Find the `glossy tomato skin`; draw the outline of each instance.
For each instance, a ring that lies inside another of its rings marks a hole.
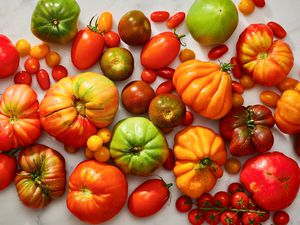
[[[1,173],[0,180],[0,191],[4,189],[9,186],[9,184],[13,181],[16,174],[17,168],[17,161],[15,157],[2,153],[0,153],[0,175]]]
[[[134,216],[139,217],[147,217],[152,215],[158,212],[162,208],[169,198],[170,194],[167,184],[161,179],[150,179],[139,186],[132,192],[128,200],[128,209]]]
[[[72,62],[75,67],[80,70],[84,70],[89,68],[92,66],[97,63],[103,51],[104,47],[104,40],[103,36],[99,33],[92,30],[88,27],[86,27],[78,32],[75,37],[72,44],[71,52],[71,56]]]
[[[38,71],[36,75],[38,83],[42,90],[46,90],[50,88],[50,80],[49,75],[47,71],[43,69],[42,69]]]
[[[145,68],[150,69],[155,69],[153,70],[160,69],[166,67],[175,59],[178,54],[180,50],[180,41],[178,37],[174,33],[170,32],[163,32],[151,38],[147,44],[144,47],[141,53],[141,63]]]

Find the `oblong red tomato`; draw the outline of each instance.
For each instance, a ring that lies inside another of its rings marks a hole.
[[[134,216],[139,217],[145,217],[150,216],[158,212],[162,208],[169,198],[170,195],[169,188],[172,184],[167,184],[161,179],[150,179],[137,187],[131,194],[128,200],[128,209]]]
[[[183,12],[179,12],[175,13],[172,17],[170,17],[167,22],[167,27],[171,29],[173,29],[180,25],[184,20],[185,18],[185,13]]]
[[[220,45],[215,47],[211,49],[208,53],[208,58],[211,60],[215,60],[221,57],[228,51],[228,47],[224,44],[222,44]]]
[[[141,53],[141,63],[145,68],[150,69],[154,69],[154,70],[163,68],[167,66],[175,59],[179,52],[181,43],[180,42],[180,37],[175,34],[171,32],[163,32],[151,38],[148,42],[144,47]]]
[[[163,22],[167,20],[170,16],[169,12],[165,11],[153,11],[155,12],[151,13],[150,17],[153,22]]]
[[[0,180],[0,190],[2,190],[4,189],[13,181],[16,174],[17,168],[17,161],[15,157],[2,153],[0,153],[0,175],[1,173]]]

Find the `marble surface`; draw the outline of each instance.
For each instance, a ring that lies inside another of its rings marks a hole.
[[[253,14],[246,17],[240,14],[239,24],[233,35],[226,43],[231,50],[220,60],[227,62],[235,53],[235,44],[240,33],[249,23],[265,23],[271,20],[277,21],[285,27],[288,33],[286,40],[292,47],[295,58],[295,65],[290,75],[299,79],[300,41],[300,4],[298,0],[267,0],[267,5],[262,9],[256,8]],[[22,205],[18,198],[14,185],[0,192],[0,225],[78,225],[83,224],[67,210],[65,200],[66,194],[61,198],[52,202],[47,208],[40,210],[32,210]],[[91,17],[106,10],[111,11],[114,17],[114,30],[117,30],[117,23],[122,15],[128,11],[134,9],[142,10],[147,15],[156,10],[167,10],[172,14],[178,11],[187,11],[194,0],[154,0],[150,1],[134,0],[78,0],[81,10],[79,28],[83,28],[89,21]],[[15,43],[19,38],[24,38],[30,41],[33,46],[41,41],[34,37],[30,30],[30,20],[33,9],[37,0],[0,0],[0,33],[7,35]],[[119,214],[106,224],[111,225],[129,224],[134,225],[140,224],[147,225],[179,225],[189,224],[186,215],[178,213],[175,208],[175,202],[180,193],[173,185],[171,192],[171,197],[164,208],[154,216],[144,219],[138,219],[133,217],[125,206]],[[82,152],[73,155],[65,153],[62,145],[44,133],[38,142],[48,145],[62,153],[66,159],[68,176],[79,162],[85,158]],[[281,133],[277,129],[273,129],[275,137],[275,143],[272,150],[279,150],[296,159],[299,164],[300,161],[293,152],[290,137]],[[196,51],[197,58],[206,60],[208,49],[199,46],[188,33],[184,23],[178,29],[178,33],[184,33],[188,36],[184,39],[188,47]],[[79,73],[70,62],[70,44],[65,46],[51,45],[52,49],[58,51],[62,56],[62,64],[67,67],[71,75],[75,75]],[[140,79],[141,68],[139,60],[140,48],[129,47],[135,58],[135,68],[133,76],[128,80],[116,83],[120,91],[129,80]],[[300,225],[299,209],[300,203],[300,193],[293,204],[287,210],[291,219],[290,225]],[[229,183],[240,180],[238,175],[230,176],[226,172],[211,192],[214,193],[220,190],[226,190]],[[245,105],[258,103],[261,87],[257,86],[251,90],[245,93]],[[139,184],[148,178],[128,176],[129,194]],[[194,123],[210,127],[218,132],[217,123],[196,116]],[[160,175],[168,182],[174,182],[173,173],[161,169],[156,171],[154,175]],[[7,87],[13,83],[12,77],[0,80],[0,94]],[[166,30],[166,24],[152,24],[152,35]],[[129,115],[120,104],[120,110],[117,115],[115,122]],[[34,76],[32,88],[37,91],[41,100],[44,94],[38,86]],[[169,145],[173,146],[173,135],[183,127],[177,127],[172,133],[167,135]],[[90,71],[101,72],[99,65],[95,65]],[[42,60],[41,67],[51,71]],[[154,89],[162,80],[158,79],[153,85]],[[177,59],[171,66],[176,67],[179,63]],[[20,64],[20,70],[23,66],[24,57]],[[265,224],[272,224],[271,219]],[[245,162],[246,157],[240,159]],[[238,4],[238,0],[233,1]]]

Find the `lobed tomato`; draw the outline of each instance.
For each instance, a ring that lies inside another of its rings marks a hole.
[[[180,25],[184,20],[185,18],[185,13],[183,12],[179,12],[175,13],[172,17],[169,18],[167,22],[167,26],[169,29],[173,29]]]
[[[151,12],[150,19],[154,22],[163,22],[167,20],[170,16],[169,12],[165,11],[156,11],[152,13]]]
[[[0,175],[1,173],[0,180],[0,190],[2,190],[9,186],[9,184],[13,181],[16,174],[17,168],[17,161],[15,157],[2,153],[0,153]]]
[[[178,211],[183,213],[186,212],[190,211],[193,205],[192,199],[190,197],[183,195],[185,196],[180,196],[176,201],[176,208]]]
[[[61,79],[65,77],[67,77],[68,73],[67,69],[63,66],[61,65],[57,65],[53,67],[52,72],[52,76],[55,81],[59,81]]]
[[[43,69],[42,69],[38,71],[36,75],[38,83],[42,90],[46,90],[50,88],[50,80],[49,75],[47,71]]]
[[[30,86],[31,86],[32,81],[32,77],[31,76],[28,72],[24,71],[20,71],[17,73],[16,74],[14,78],[14,83],[17,84],[26,84]]]

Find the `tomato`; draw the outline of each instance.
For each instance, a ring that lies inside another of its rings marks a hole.
[[[85,157],[88,159],[94,159],[94,152],[87,148],[85,148],[84,153]]]
[[[79,148],[74,147],[66,145],[64,145],[64,150],[69,153],[74,153],[78,152]]]
[[[154,22],[163,22],[167,20],[170,16],[169,12],[165,11],[154,11],[156,12],[152,12],[150,16],[150,19]]]
[[[64,66],[60,65],[57,65],[53,67],[52,70],[52,76],[55,81],[58,81],[63,78],[68,76],[68,72],[66,68]]]
[[[194,209],[190,211],[188,215],[188,221],[189,219],[190,224],[195,225],[201,225],[205,220],[205,214],[204,212],[197,209]]]
[[[269,107],[275,108],[277,105],[277,103],[280,98],[280,96],[276,93],[272,91],[264,91],[260,93],[260,101],[264,104]]]
[[[175,59],[178,54],[180,50],[180,39],[183,36],[179,36],[171,32],[164,32],[152,37],[142,50],[140,58],[141,58],[141,63],[145,68],[150,69],[154,69],[154,70],[163,68],[167,66]]]
[[[215,60],[221,57],[227,52],[228,52],[228,48],[225,44],[221,44],[221,45],[215,47],[208,52],[208,58],[211,60]]]
[[[240,83],[242,84],[245,89],[252,89],[250,88],[254,87],[255,84],[251,77],[247,75],[242,75],[240,79]]]
[[[24,64],[24,67],[27,72],[31,74],[34,74],[38,72],[40,68],[40,64],[38,59],[34,58],[30,58],[26,59],[26,60]]]
[[[260,7],[264,7],[265,5],[265,0],[252,0],[255,5],[255,6]]]
[[[234,158],[228,158],[226,162],[224,168],[225,166],[225,170],[230,174],[236,174],[240,171],[241,167],[241,163],[238,159]]]
[[[47,55],[49,51],[49,47],[47,43],[44,43],[34,46],[31,48],[29,53],[30,57],[38,59],[42,59],[43,58]]]
[[[267,23],[267,25],[273,32],[274,36],[280,39],[284,38],[287,34],[284,28],[279,24],[273,21],[271,21]]]
[[[238,7],[241,13],[245,14],[243,15],[248,15],[252,13],[254,11],[255,7],[255,5],[252,0],[241,0],[239,4],[238,3]]]
[[[0,190],[2,190],[9,186],[9,184],[13,181],[16,174],[17,168],[17,161],[15,157],[2,153],[0,153],[0,175],[1,173],[0,180]]]
[[[237,58],[236,57],[232,57],[230,61],[230,64],[234,67],[231,70],[232,73],[234,77],[238,79],[242,77],[242,70],[240,66],[237,61]]]
[[[173,169],[175,165],[175,158],[174,151],[171,149],[169,149],[169,152],[167,160],[164,162],[163,167],[167,170],[173,170]]]
[[[42,90],[46,90],[50,88],[50,80],[49,75],[47,71],[43,69],[42,69],[38,71],[36,75],[38,83]]]
[[[30,43],[26,40],[24,39],[19,39],[16,43],[16,49],[21,57],[28,55],[30,51],[31,47]]]
[[[294,89],[298,83],[299,81],[290,77],[287,77],[276,86],[278,90],[280,90],[282,92],[286,91],[284,90]]]
[[[100,33],[106,33],[110,31],[112,27],[113,21],[113,17],[111,13],[106,11],[102,13],[99,17],[97,21],[97,28]]]
[[[260,222],[264,222],[268,220],[270,216],[270,212],[268,211],[264,211],[261,213],[259,213],[259,218]]]
[[[216,193],[215,194],[213,197],[213,202],[214,202],[213,204],[218,207],[228,207],[230,204],[230,196],[227,192],[223,191],[220,191]]]
[[[244,100],[243,96],[237,93],[233,93],[232,96],[232,106],[235,107],[239,107],[243,105],[244,101]]]
[[[244,209],[248,207],[249,201],[249,197],[245,194],[247,193],[241,192],[238,192],[234,193],[231,197],[231,205],[233,208],[240,209]]]
[[[170,93],[175,90],[175,88],[173,84],[173,81],[171,80],[167,80],[169,81],[165,81],[163,82],[157,87],[156,92],[157,95],[166,93]]]
[[[205,216],[205,218],[206,222],[210,225],[215,225],[219,224],[221,215],[220,214],[218,211],[214,210],[211,210],[207,212]]]
[[[147,217],[152,215],[158,212],[165,204],[169,198],[170,194],[169,188],[173,184],[167,184],[161,179],[151,179],[146,181],[137,187],[131,194],[128,199],[128,209],[134,216],[139,217]]]
[[[180,52],[179,57],[180,61],[183,62],[193,59],[195,59],[196,56],[194,51],[190,49],[186,48],[184,49]]]
[[[240,223],[239,218],[237,213],[232,211],[225,211],[221,214],[221,218],[220,218],[222,225],[239,225]]]
[[[197,203],[197,206],[200,208],[205,208],[212,207],[214,202],[213,200],[213,196],[209,193],[205,193],[203,194],[198,198],[196,199]]]
[[[258,208],[256,204],[252,198],[250,196],[249,198],[248,205],[248,209],[256,210]]]
[[[157,76],[156,72],[153,70],[148,69],[144,69],[141,74],[141,78],[144,82],[148,83],[152,83],[156,80]]]
[[[244,88],[240,83],[236,81],[232,81],[232,91],[236,93],[241,94],[244,92]]]
[[[103,51],[104,47],[104,39],[103,37],[96,28],[91,25],[92,21],[91,19],[89,26],[79,31],[76,35],[72,42],[71,55],[72,62],[75,67],[80,70],[84,70],[89,68],[98,62]]]
[[[31,76],[28,72],[24,71],[20,71],[17,73],[16,74],[14,78],[14,83],[17,84],[26,84],[30,86],[31,86],[32,81],[32,77]]]
[[[89,137],[87,141],[87,148],[92,151],[99,151],[103,144],[103,141],[101,137],[97,135],[93,135]]]
[[[104,146],[103,146],[98,150],[93,152],[94,156],[95,159],[99,162],[107,162],[110,158],[110,152],[108,148]]]
[[[56,52],[54,51],[50,51],[45,57],[46,64],[50,67],[52,68],[60,63],[61,59],[60,55]]]
[[[103,141],[104,144],[108,143],[111,139],[112,135],[112,131],[107,128],[101,128],[97,133],[97,135],[101,137]]]
[[[177,211],[181,212],[182,213],[190,211],[193,205],[192,199],[189,197],[184,195],[177,198],[176,203],[176,207]]]
[[[120,38],[118,34],[116,32],[112,31],[109,31],[105,33],[103,37],[104,37],[105,46],[109,48],[111,48],[119,46],[120,42]]]
[[[288,224],[290,219],[289,218],[289,214],[282,210],[275,212],[273,216],[273,221],[275,224],[276,225],[286,225]]]
[[[169,67],[164,67],[166,68],[163,68],[156,70],[156,74],[161,77],[167,79],[172,79],[175,71],[174,69]]]
[[[183,125],[186,126],[188,126],[192,124],[193,122],[193,118],[194,120],[192,112],[188,111],[186,111],[186,113],[185,117],[183,121]]]
[[[293,145],[295,153],[299,156],[300,156],[300,134],[296,134],[295,136],[294,134],[293,141]]]
[[[243,192],[244,190],[244,188],[242,184],[235,182],[233,183],[231,183],[228,187],[228,192],[231,196],[232,195],[237,192]]]
[[[173,29],[176,28],[184,21],[185,17],[185,13],[183,12],[178,12],[176,13],[167,20],[167,26],[169,29]]]
[[[244,212],[242,217],[242,221],[243,225],[259,225],[260,223],[259,215],[257,213],[249,212]]]

